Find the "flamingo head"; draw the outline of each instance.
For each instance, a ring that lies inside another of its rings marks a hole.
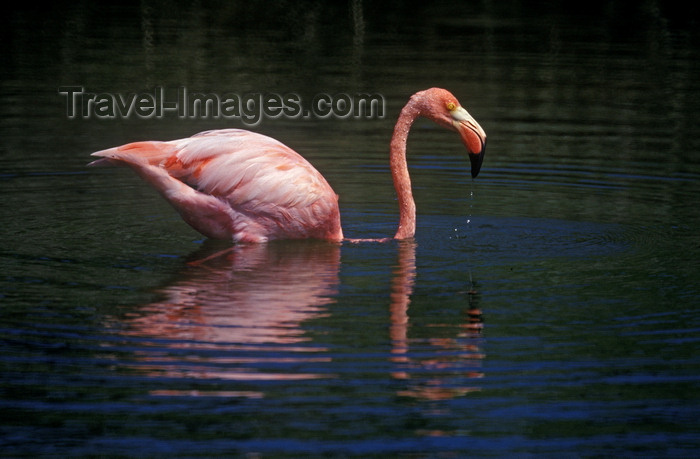
[[[438,88],[433,88],[422,92],[422,98],[427,104],[424,110],[424,115],[440,125],[457,131],[468,152],[471,164],[471,174],[474,179],[479,173],[484,158],[487,137],[485,132],[476,121],[449,91]]]

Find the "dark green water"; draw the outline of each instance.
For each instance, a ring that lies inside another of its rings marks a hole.
[[[648,2],[637,5],[603,1],[587,8],[525,2],[378,6],[353,2],[330,6],[320,2],[186,4],[155,1],[109,8],[75,1],[45,9],[17,8],[3,19],[4,48],[0,84],[0,238],[0,454],[9,456],[458,457],[507,456],[689,457],[700,449],[700,236],[700,128],[700,45],[697,13]],[[433,86],[449,88],[489,134],[482,174],[472,182],[464,149],[456,135],[423,120],[416,123],[409,139],[409,160],[418,210],[418,228],[415,241],[334,245],[321,242],[286,242],[240,247],[200,265],[188,264],[231,246],[202,239],[158,195],[127,170],[85,169],[91,152],[137,140],[182,138],[211,128],[247,127],[282,140],[313,162],[339,194],[345,235],[358,238],[393,235],[398,216],[387,161],[389,137],[399,110],[413,92]],[[307,101],[317,94],[380,93],[387,104],[384,119],[274,118],[249,127],[240,119],[123,116],[112,119],[81,115],[70,120],[60,87],[77,87],[100,94],[146,93],[162,86],[172,98],[179,88],[210,93],[295,93]]]

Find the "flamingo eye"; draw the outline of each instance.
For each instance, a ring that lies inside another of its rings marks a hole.
[[[450,111],[452,111],[456,109],[457,107],[457,105],[453,102],[449,102],[446,104],[446,108]]]

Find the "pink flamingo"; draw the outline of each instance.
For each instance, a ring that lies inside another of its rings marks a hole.
[[[336,241],[343,240],[337,196],[325,179],[308,161],[291,149],[278,141],[263,135],[239,129],[223,129],[203,132],[192,137],[173,141],[143,141],[95,152],[92,156],[101,157],[88,165],[126,165],[157,189],[190,226],[209,238],[232,240],[236,242],[264,242],[269,240],[314,238]],[[415,93],[402,110],[395,126],[390,145],[390,165],[399,205],[399,225],[394,239],[406,239],[415,236],[416,212],[406,160],[406,142],[411,125],[417,117],[424,116],[442,126],[458,132],[469,153],[472,178],[478,175],[483,159],[486,141],[486,133],[450,92],[436,87]]]

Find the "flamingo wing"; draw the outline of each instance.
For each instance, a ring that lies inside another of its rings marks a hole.
[[[277,140],[253,132],[235,129],[202,132],[192,137],[168,142],[138,142],[94,153],[100,159],[90,164],[123,164],[130,167],[159,191],[178,211],[186,222],[204,235],[214,238],[230,238],[238,242],[262,242],[270,239],[291,238],[316,238],[342,240],[337,196],[320,173],[301,156]]]

